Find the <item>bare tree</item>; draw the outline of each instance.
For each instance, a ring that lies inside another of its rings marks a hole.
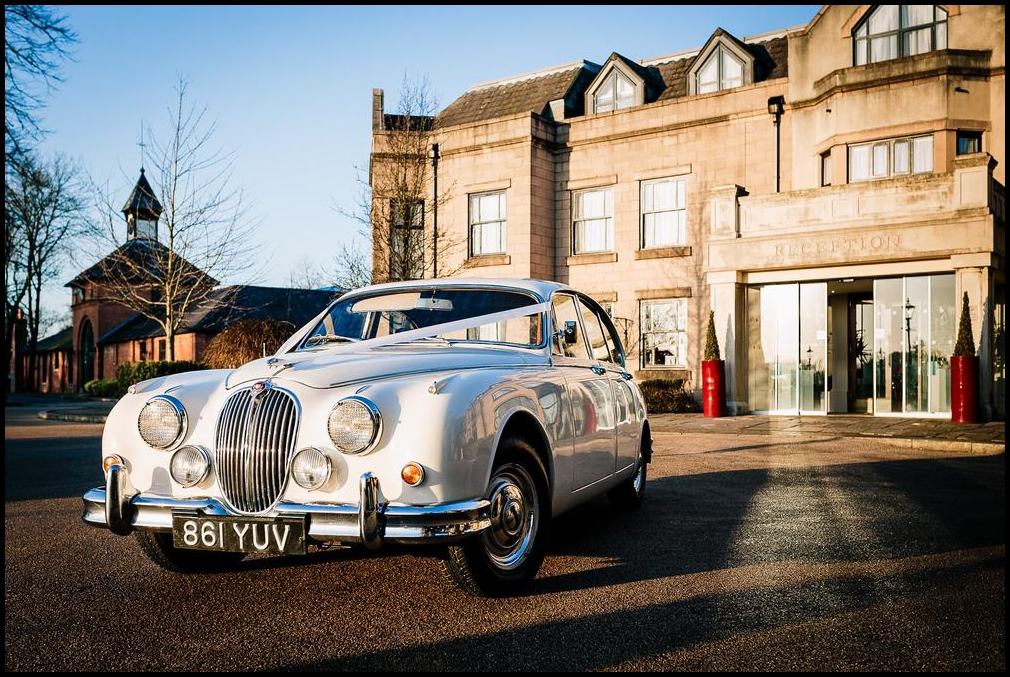
[[[25,153],[10,174],[6,187],[6,207],[5,220],[8,230],[7,292],[5,322],[7,346],[13,341],[14,319],[18,309],[24,309],[28,328],[29,373],[34,373],[34,353],[43,323],[41,300],[43,287],[58,275],[72,245],[89,232],[90,225],[86,217],[80,171],[73,163],[59,156],[48,162],[39,160],[30,153]],[[6,360],[11,359],[8,349]]]
[[[444,187],[435,195],[431,149],[437,130],[437,103],[427,79],[405,77],[401,87],[397,114],[384,116],[381,129],[373,138],[373,150],[368,172],[360,172],[361,197],[355,211],[344,213],[363,224],[363,234],[370,243],[372,256],[372,278],[377,281],[425,278],[433,274],[437,266],[438,276],[450,276],[459,271],[461,259],[455,255],[465,243],[465,238],[454,237],[441,230],[436,235],[433,218],[439,208],[448,203],[452,187]]]
[[[372,281],[370,262],[367,256],[356,246],[344,244],[329,265],[317,264],[308,259],[303,259],[297,263],[289,278],[291,287],[301,289],[321,289],[330,288],[341,291],[348,291],[369,285]]]
[[[5,5],[5,166],[20,157],[31,141],[36,140],[42,131],[37,115],[44,104],[44,97],[61,81],[60,66],[62,61],[70,56],[69,50],[78,38],[67,24],[65,17],[58,14],[51,8],[39,5]]]
[[[249,270],[255,258],[255,249],[251,244],[252,227],[247,220],[242,192],[230,186],[233,155],[212,147],[216,125],[206,119],[207,109],[190,106],[186,96],[187,82],[179,80],[175,99],[169,108],[167,133],[163,136],[151,132],[151,151],[144,156],[150,164],[162,213],[156,238],[135,236],[124,243],[119,239],[121,217],[117,203],[107,190],[97,190],[106,225],[104,238],[118,246],[114,253],[102,260],[98,277],[107,300],[121,305],[157,323],[166,337],[166,359],[175,360],[174,340],[189,312],[198,306],[205,308],[231,303],[213,290],[219,279]]]

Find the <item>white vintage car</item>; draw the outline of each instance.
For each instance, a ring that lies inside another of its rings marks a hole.
[[[642,395],[627,369],[622,344],[607,313],[590,298],[561,284],[532,280],[423,280],[372,286],[343,295],[287,341],[276,354],[233,370],[196,371],[134,384],[109,415],[102,441],[106,485],[84,495],[84,521],[122,535],[134,534],[143,551],[157,564],[172,571],[207,571],[231,567],[249,553],[302,554],[311,545],[446,544],[444,565],[458,585],[475,594],[509,594],[531,582],[543,560],[551,518],[606,491],[617,507],[637,508],[644,494],[651,439]]]

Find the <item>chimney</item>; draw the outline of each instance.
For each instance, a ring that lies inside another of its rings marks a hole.
[[[380,131],[384,129],[384,91],[380,88],[373,88],[372,93],[372,131]]]

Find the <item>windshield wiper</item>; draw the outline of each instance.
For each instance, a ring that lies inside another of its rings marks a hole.
[[[332,334],[323,334],[310,337],[305,341],[305,345],[313,345],[317,343],[333,343],[356,342],[360,340],[358,339]]]

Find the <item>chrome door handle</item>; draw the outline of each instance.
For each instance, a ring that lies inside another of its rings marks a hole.
[[[606,373],[606,369],[601,366],[597,365],[592,365],[591,369],[595,374],[599,375],[603,375]]]

